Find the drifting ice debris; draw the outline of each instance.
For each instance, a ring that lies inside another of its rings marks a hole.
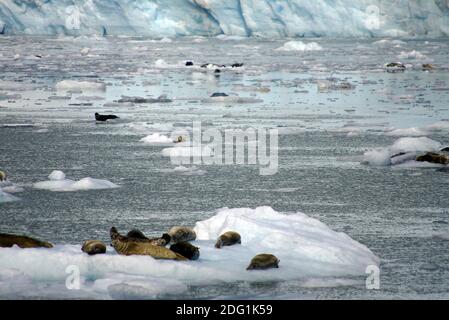
[[[220,68],[224,68],[227,66],[223,65],[219,65],[210,63],[206,63],[206,64],[201,65],[201,68],[215,69]]]
[[[320,92],[324,91],[333,90],[351,90],[355,88],[355,85],[345,81],[339,83],[335,83],[331,81],[327,80],[322,80],[317,82],[318,91]]]
[[[392,73],[396,72],[400,72],[405,71],[406,67],[405,65],[400,62],[393,62],[385,65],[386,71],[388,72],[392,72]]]
[[[168,96],[164,94],[162,95],[161,95],[157,98],[149,98],[137,97],[121,96],[123,97],[116,102],[122,103],[126,103],[128,102],[140,104],[141,103],[169,103],[173,102],[173,100],[166,97]]]

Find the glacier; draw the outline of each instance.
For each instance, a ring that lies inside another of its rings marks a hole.
[[[274,38],[325,37],[441,37],[449,35],[449,0],[313,0],[121,0],[0,0],[0,35],[91,35],[144,36],[156,38],[186,36],[216,36],[221,35],[232,36]]]

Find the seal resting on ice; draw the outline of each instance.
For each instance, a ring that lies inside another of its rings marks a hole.
[[[53,246],[51,243],[26,236],[0,233],[0,247],[13,247],[11,246],[16,245],[22,248],[41,248],[39,247],[48,248],[52,248]]]
[[[236,244],[241,244],[241,237],[239,233],[232,231],[228,231],[219,236],[219,237],[216,242],[215,246],[216,248],[220,248],[223,246],[230,246]]]
[[[102,241],[96,240],[88,240],[83,243],[81,250],[89,255],[102,254],[106,252],[106,246]]]
[[[279,264],[280,260],[275,256],[271,254],[267,254],[263,253],[265,254],[259,254],[254,257],[247,268],[247,270],[262,270],[272,268],[279,268]]]
[[[112,239],[112,245],[118,254],[123,255],[147,255],[151,256],[156,259],[184,260],[188,260],[181,255],[170,250],[162,246],[154,245],[148,242],[140,242],[128,241],[126,238],[124,242],[123,236],[120,235],[115,227],[112,227],[110,231],[111,241]]]

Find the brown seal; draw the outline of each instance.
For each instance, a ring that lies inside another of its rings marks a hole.
[[[7,176],[5,172],[0,170],[0,182],[5,181],[7,178]]]
[[[13,247],[11,246],[16,245],[22,248],[37,248],[41,247],[48,248],[52,248],[53,246],[51,243],[44,241],[25,236],[0,233],[0,247]]]
[[[151,238],[146,237],[141,231],[137,229],[133,229],[127,233],[126,237],[128,237],[128,241],[139,242],[148,242],[154,245],[160,246],[164,246],[168,244],[170,242],[171,238],[168,234],[164,233],[161,237]]]
[[[122,255],[147,255],[151,256],[156,259],[188,260],[181,255],[174,252],[162,246],[154,245],[149,242],[134,242],[120,235],[115,227],[112,227],[110,231],[112,245],[117,252]]]
[[[275,268],[279,268],[279,264],[280,260],[275,256],[271,254],[257,254],[251,261],[248,267],[247,266],[247,270],[251,270]]]
[[[215,246],[216,248],[220,248],[223,246],[230,246],[236,244],[241,244],[241,237],[239,233],[232,231],[228,231],[221,235],[220,236],[217,240]]]
[[[185,257],[190,260],[196,260],[198,259],[200,255],[199,248],[193,245],[188,242],[179,242],[170,246],[170,250],[179,254]]]
[[[196,239],[196,234],[194,230],[192,228],[179,226],[174,226],[169,230],[168,235],[170,235],[172,243],[184,242],[193,241]]]
[[[449,158],[447,155],[443,154],[435,153],[431,152],[427,152],[425,155],[421,155],[416,157],[416,161],[425,162],[435,163],[440,164],[448,164],[449,162]]]
[[[102,254],[106,252],[106,245],[102,242],[98,240],[88,240],[83,243],[82,248],[81,250],[89,255]]]

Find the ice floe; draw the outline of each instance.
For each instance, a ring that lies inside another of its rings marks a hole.
[[[89,91],[90,90],[105,90],[106,88],[106,84],[101,82],[87,81],[64,80],[63,80],[56,84],[56,89],[61,91],[65,90],[76,89]]]
[[[317,42],[313,42],[305,43],[301,41],[287,41],[283,46],[276,49],[276,50],[281,51],[318,51],[323,49]]]
[[[139,140],[147,144],[169,144],[173,143],[173,139],[172,139],[165,135],[157,133],[155,133],[150,135],[149,135],[141,139]]]
[[[36,189],[41,189],[53,191],[67,192],[84,190],[105,189],[118,188],[119,186],[107,180],[97,179],[92,178],[88,177],[75,181],[70,179],[66,179],[64,172],[58,170],[54,170],[49,176],[49,180],[35,183],[32,185]]]
[[[414,160],[418,153],[433,152],[439,151],[441,148],[441,143],[438,142],[426,137],[403,137],[395,141],[391,146],[383,148],[379,148],[365,152],[363,162],[370,165],[379,166],[383,166],[392,165]],[[422,164],[418,165],[422,167]]]
[[[41,298],[56,295],[63,296],[71,292],[65,287],[69,271],[75,267],[80,277],[80,288],[71,293],[84,297],[92,297],[106,299],[128,299],[159,298],[169,294],[183,294],[189,286],[213,285],[243,281],[256,282],[297,280],[301,282],[329,277],[359,276],[364,278],[367,266],[379,264],[380,259],[364,245],[350,238],[347,234],[334,231],[321,222],[302,213],[286,214],[277,212],[270,207],[259,207],[255,209],[246,208],[222,209],[210,218],[196,223],[194,228],[198,239],[192,243],[200,247],[201,255],[197,261],[178,261],[156,260],[149,256],[120,256],[109,246],[105,255],[88,256],[80,250],[82,239],[78,245],[56,245],[50,249],[39,249],[0,248],[0,296],[10,298],[15,294],[34,293]],[[246,267],[253,256],[263,252],[275,254],[280,260],[280,268],[260,271],[247,271]],[[216,239],[223,231],[232,230],[239,232],[242,237],[242,244],[216,249],[214,245]],[[10,290],[15,285],[23,290]]]

